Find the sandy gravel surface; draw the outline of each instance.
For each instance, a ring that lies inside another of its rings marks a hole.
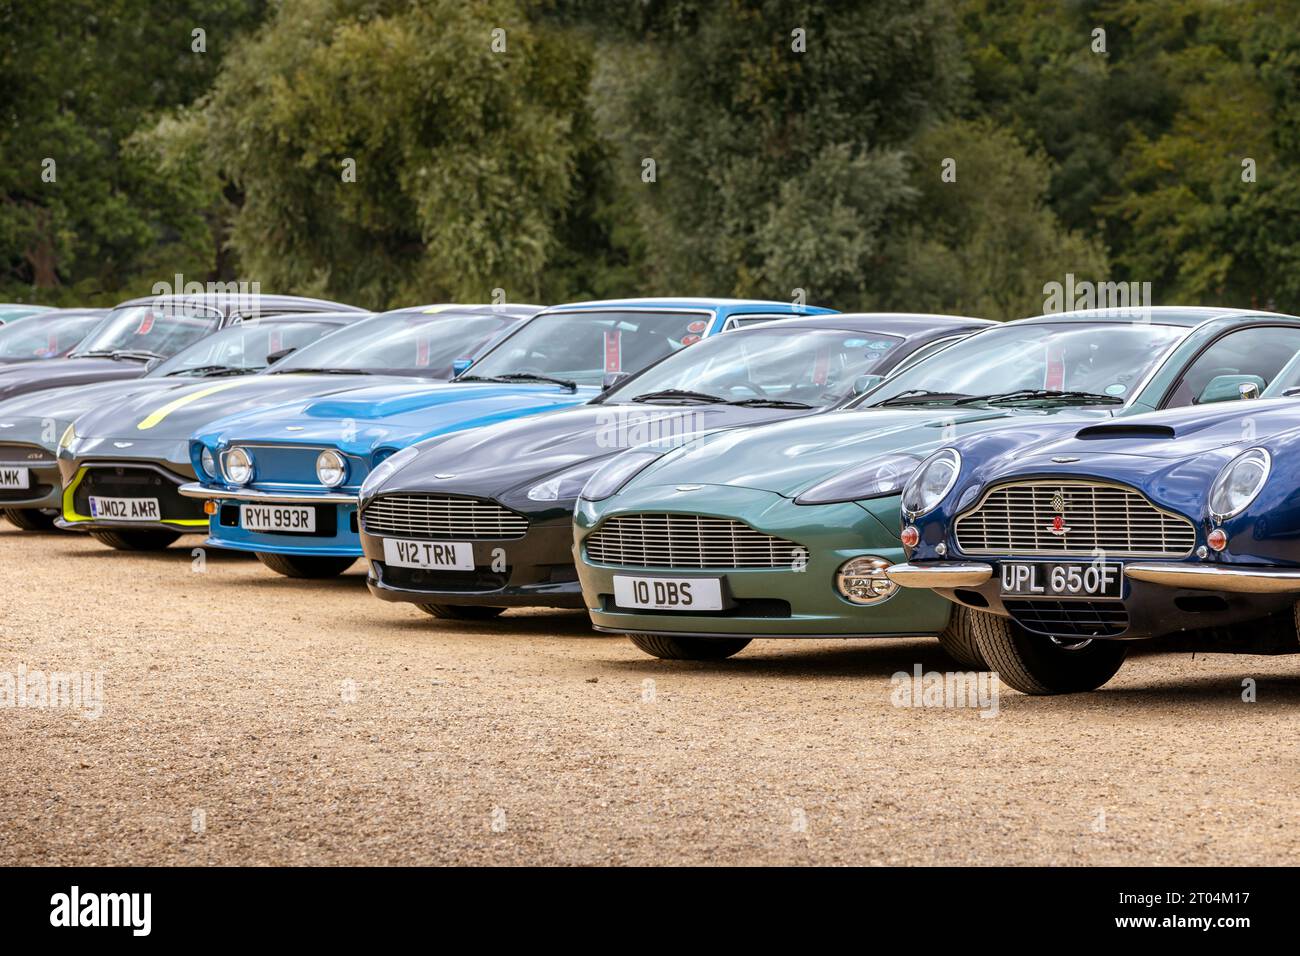
[[[972,710],[894,707],[891,674],[950,667],[929,640],[764,642],[721,664],[674,664],[646,658],[622,638],[596,635],[581,614],[516,611],[489,625],[456,627],[368,597],[360,570],[326,583],[289,582],[246,558],[212,552],[198,574],[186,546],[148,557],[119,554],[78,535],[25,535],[0,524],[0,674],[39,671],[103,672],[103,714],[91,720],[69,707],[0,707],[0,863],[46,864],[996,863],[1247,864],[1300,862],[1300,659],[1149,653],[1131,660],[1106,690],[1089,696],[1035,700],[1004,688],[996,718]],[[1241,701],[1244,678],[1256,680],[1257,702]]]

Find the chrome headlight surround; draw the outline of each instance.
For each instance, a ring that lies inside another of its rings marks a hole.
[[[200,465],[201,469],[204,473],[203,477],[210,478],[215,478],[219,477],[218,467],[214,456],[211,450],[208,446],[204,445],[200,453]]]
[[[1221,469],[1211,485],[1208,500],[1210,514],[1215,520],[1220,522],[1240,514],[1254,501],[1264,486],[1271,472],[1271,457],[1267,450],[1261,447],[1254,447],[1242,453],[1230,461]]]
[[[252,455],[244,448],[236,446],[225,451],[221,456],[221,470],[226,481],[233,485],[246,485],[252,481],[254,474],[254,461]]]
[[[886,573],[892,562],[873,554],[853,558],[843,563],[836,572],[834,581],[837,593],[845,600],[860,606],[878,605],[888,600],[899,590],[899,585],[890,580]]]
[[[348,476],[348,464],[346,458],[336,450],[326,449],[318,455],[315,465],[315,470],[318,481],[325,487],[334,488],[344,483]]]
[[[902,512],[909,518],[914,518],[934,510],[952,490],[960,473],[962,461],[960,454],[954,448],[943,448],[931,455],[920,464],[904,486],[902,492]]]

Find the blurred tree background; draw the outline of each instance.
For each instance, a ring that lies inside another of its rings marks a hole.
[[[0,300],[110,304],[182,273],[188,281],[259,280],[264,291],[327,295],[374,308],[443,300],[486,301],[498,287],[513,301],[551,302],[598,296],[652,294],[794,296],[848,310],[897,307],[1012,318],[1042,310],[1045,284],[1066,279],[1151,282],[1156,301],[1300,309],[1300,5],[1290,0],[869,0],[797,3],[780,0],[190,0],[0,0]]]

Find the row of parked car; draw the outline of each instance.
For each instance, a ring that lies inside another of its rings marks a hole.
[[[935,636],[962,666],[994,668],[1014,688],[1037,694],[1097,689],[1116,673],[1132,640],[1178,632],[1185,647],[1269,654],[1299,651],[1300,517],[1291,455],[1300,435],[1300,318],[1261,311],[1172,307],[1071,312],[1007,322],[926,314],[848,314],[782,302],[720,299],[632,299],[556,305],[431,305],[373,314],[338,303],[287,296],[211,295],[134,299],[100,315],[53,309],[0,322],[0,506],[17,528],[79,530],[118,550],[164,549],[189,533],[216,547],[253,552],[272,571],[299,579],[338,575],[364,556],[371,594],[444,618],[486,620],[519,605],[585,608],[597,630],[624,633],[643,651],[664,659],[722,660],[757,638]]]

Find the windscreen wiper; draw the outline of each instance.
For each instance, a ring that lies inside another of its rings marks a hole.
[[[1054,401],[1083,405],[1096,404],[1112,405],[1123,404],[1123,399],[1119,397],[1084,391],[1067,391],[1047,389],[1022,389],[1014,391],[971,397],[953,403],[957,405],[983,403],[991,405],[1008,404],[1017,402]]]
[[[158,359],[163,359],[167,356],[148,350],[129,350],[124,349],[111,351],[108,356],[115,360],[124,359],[147,361]]]
[[[727,404],[736,406],[778,408],[805,409],[814,408],[812,404],[791,400],[753,397],[748,399],[729,401]]]
[[[635,396],[630,401],[648,403],[663,400],[679,400],[713,404],[718,403],[726,403],[725,399],[711,394],[685,389],[670,388]]]
[[[963,399],[971,399],[969,395],[962,393],[933,391],[926,389],[911,389],[897,394],[874,404],[869,407],[883,407],[899,405],[921,405],[941,402],[951,404]]]
[[[472,381],[506,383],[525,381],[544,382],[561,386],[572,392],[576,392],[578,387],[576,382],[565,379],[537,373],[509,373],[496,376],[484,376],[462,375],[458,377],[453,381]]]
[[[71,353],[68,358],[84,357],[111,357],[113,354],[112,350],[101,350],[91,350],[80,352]]]
[[[369,375],[374,373],[360,369],[317,367],[296,367],[274,370],[268,374],[319,374],[342,375]]]
[[[166,373],[166,377],[186,375],[209,377],[223,375],[232,375],[249,373],[259,371],[261,367],[257,368],[248,368],[231,366],[219,364],[197,366],[178,369]]]

